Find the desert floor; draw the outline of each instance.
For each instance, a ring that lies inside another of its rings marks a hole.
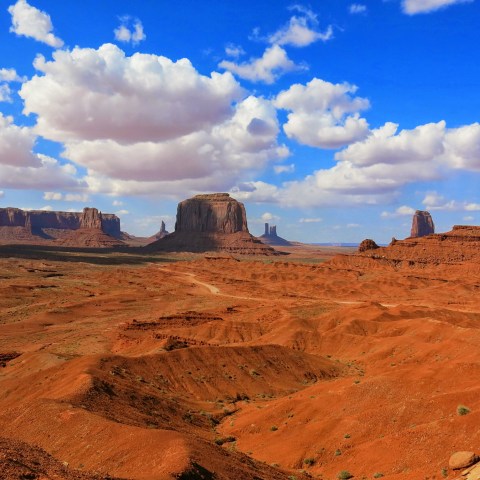
[[[447,469],[451,452],[480,449],[480,272],[477,265],[402,267],[359,262],[355,256],[333,256],[351,250],[338,248],[294,248],[291,255],[272,258],[234,258],[223,255],[152,255],[23,247],[0,247],[0,479],[96,479],[112,477],[134,479],[336,479],[341,471],[349,471],[357,479],[383,478],[412,480],[455,478],[455,474]],[[458,415],[459,405],[467,406],[471,413]]]

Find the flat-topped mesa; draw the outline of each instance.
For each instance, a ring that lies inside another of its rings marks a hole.
[[[35,210],[27,211],[16,208],[0,208],[0,243],[13,243],[42,244],[62,240],[68,236],[72,246],[76,241],[71,233],[78,230],[93,230],[117,239],[121,237],[120,220],[116,215],[100,213],[96,208],[86,208],[81,212],[70,212]],[[111,243],[111,241],[105,242],[103,238],[96,243]]]
[[[413,217],[410,237],[416,238],[426,236],[435,233],[434,223],[430,214],[428,211],[423,211],[417,210]]]
[[[228,193],[211,194],[197,195],[190,199],[184,200],[178,204],[177,213],[177,220],[175,226],[175,232],[219,233],[230,234],[238,232],[248,232],[247,222],[245,209],[243,204],[230,197]]]
[[[256,255],[275,255],[280,254],[261,242],[250,234],[248,230],[246,213],[244,205],[233,198],[227,193],[216,193],[212,194],[197,195],[178,204],[175,228],[175,232],[148,245],[149,249],[162,251],[195,252],[221,251],[230,253]]]

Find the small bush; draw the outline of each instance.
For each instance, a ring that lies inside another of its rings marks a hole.
[[[448,477],[448,472],[447,468],[442,468],[441,473],[444,478]]]
[[[353,476],[349,471],[343,470],[342,471],[338,473],[337,478],[340,480],[347,480],[351,478],[353,478]]]
[[[379,472],[378,472],[374,474],[373,477],[374,478],[381,478],[385,475],[383,473]]]
[[[271,431],[277,431],[278,429],[278,427],[276,425],[272,425],[270,428]]]
[[[463,405],[459,405],[457,408],[457,414],[461,416],[463,416],[468,414],[472,411],[469,408]]]
[[[337,449],[334,454],[336,456],[340,456],[341,454],[341,450]]]
[[[345,439],[349,439],[350,438],[350,434],[345,434],[344,437]]]
[[[311,466],[312,465],[315,463],[315,459],[310,457],[311,458],[305,458],[304,460],[304,464]]]

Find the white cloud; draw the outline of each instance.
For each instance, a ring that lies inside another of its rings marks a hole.
[[[3,191],[0,191],[0,198],[3,198],[5,195]]]
[[[446,200],[444,196],[441,195],[434,191],[428,192],[422,202],[427,210],[457,211],[480,211],[480,204],[473,202],[462,201],[452,200]]]
[[[117,215],[128,215],[130,212],[128,210],[122,209],[114,213]]]
[[[42,207],[38,210],[49,211],[53,211],[53,207],[49,205],[46,205]]]
[[[401,163],[426,162],[443,154],[443,141],[445,133],[445,121],[423,125],[411,130],[402,130],[397,134],[398,125],[390,122],[386,123],[383,127],[373,130],[369,136],[364,140],[351,145],[341,152],[336,154],[335,159],[343,161],[350,161],[356,165],[371,166],[382,164],[388,164],[392,165]]]
[[[58,192],[44,192],[43,199],[49,201],[53,200],[55,201],[59,201],[63,199],[63,194]]]
[[[315,218],[300,218],[299,221],[301,223],[317,223],[322,222],[322,219],[317,217]]]
[[[31,128],[18,126],[13,123],[13,118],[9,116],[4,116],[0,111],[0,165],[25,166],[35,166],[39,164],[38,158],[32,152],[36,137]]]
[[[334,84],[315,78],[305,85],[297,84],[293,85],[287,90],[281,92],[274,101],[275,107],[290,110],[287,123],[283,127],[288,137],[296,140],[300,143],[315,147],[328,148],[338,148],[366,137],[369,131],[367,121],[359,116],[358,112],[369,107],[369,100],[353,96],[357,90],[356,86],[347,83],[339,84]]]
[[[410,216],[414,214],[416,210],[411,207],[404,205],[399,207],[393,212],[384,211],[381,213],[381,217],[384,218],[396,218],[402,216]]]
[[[411,15],[422,13],[429,13],[452,5],[464,3],[470,3],[474,0],[403,0],[402,5],[404,13]]]
[[[241,46],[232,44],[228,44],[225,48],[225,52],[227,56],[235,58],[238,58],[246,53],[244,49]]]
[[[139,19],[128,16],[124,16],[120,18],[121,24],[114,31],[115,39],[122,42],[129,43],[136,45],[147,38],[144,32],[142,23]]]
[[[44,192],[43,198],[48,201],[55,201],[78,202],[88,202],[89,198],[88,194],[84,193],[71,193],[63,194],[59,192]]]
[[[311,11],[309,15],[301,16],[292,16],[287,24],[271,35],[268,38],[269,43],[276,45],[289,45],[297,47],[305,47],[319,40],[327,41],[333,38],[333,29],[330,24],[323,32],[316,30],[318,23],[316,16]]]
[[[114,200],[112,203],[113,206],[122,206],[123,204],[123,202],[119,200]]]
[[[186,58],[174,62],[165,57],[136,53],[130,57],[125,56],[124,52],[113,44],[105,44],[97,50],[86,48],[75,48],[71,51],[55,51],[52,60],[48,62],[41,56],[37,58],[34,65],[44,75],[37,75],[23,85],[19,93],[25,102],[24,113],[38,114],[37,131],[47,138],[58,141],[106,139],[124,142],[159,141],[178,137],[218,123],[231,115],[231,103],[242,95],[242,89],[230,73],[212,73],[210,77],[200,75]]]
[[[473,124],[464,126],[457,128],[447,130],[444,143],[445,151],[445,161],[450,167],[458,169],[464,169],[476,171],[480,171],[480,123]]]
[[[293,173],[295,170],[295,164],[291,163],[293,164],[285,165],[275,165],[273,168],[273,169],[276,174],[287,173]]]
[[[264,222],[276,221],[280,220],[280,217],[269,212],[266,212],[261,215],[261,220]]]
[[[10,103],[13,101],[11,95],[11,90],[8,84],[0,84],[0,102],[5,102]]]
[[[63,41],[52,33],[53,27],[50,16],[46,13],[28,4],[26,0],[18,0],[15,4],[10,6],[8,10],[12,18],[12,25],[10,31],[20,36],[25,36],[31,38],[55,48],[59,48],[63,46]]]
[[[251,59],[247,62],[237,63],[230,61],[224,60],[219,63],[219,67],[229,71],[244,79],[254,82],[262,82],[268,84],[274,83],[279,77],[288,72],[307,69],[304,65],[297,65],[289,58],[285,50],[278,45],[273,45],[267,48],[261,58]]]
[[[11,68],[0,68],[0,81],[7,82],[22,82],[26,81],[26,77],[23,77],[19,76],[15,69]]]
[[[361,227],[361,225],[356,223],[348,223],[346,226],[346,228],[357,228]]]
[[[2,183],[2,187],[13,189],[29,189],[49,191],[51,190],[73,188],[81,188],[85,187],[84,182],[80,181],[76,178],[77,172],[74,166],[70,164],[61,165],[56,159],[43,155],[37,154],[38,164],[31,166],[17,166],[0,164],[0,178]]]
[[[474,221],[474,217],[469,215],[468,216],[464,216],[463,219],[465,221],[469,222]]]
[[[352,14],[362,14],[366,12],[368,10],[367,9],[366,5],[354,3],[349,6],[349,13]]]

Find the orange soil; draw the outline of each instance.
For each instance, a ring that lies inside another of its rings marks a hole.
[[[339,471],[348,470],[357,479],[372,479],[376,472],[389,479],[440,479],[453,450],[478,450],[480,411],[480,329],[480,273],[476,264],[396,268],[369,258],[342,256],[325,263],[338,249],[288,247],[294,255],[274,259],[209,257],[177,262],[158,256],[155,263],[137,263],[108,254],[82,258],[18,254],[10,249],[0,260],[0,437],[0,477],[75,480],[113,477],[133,479],[203,478],[238,479],[337,478]],[[459,404],[468,406],[472,413],[460,417],[456,410]]]

